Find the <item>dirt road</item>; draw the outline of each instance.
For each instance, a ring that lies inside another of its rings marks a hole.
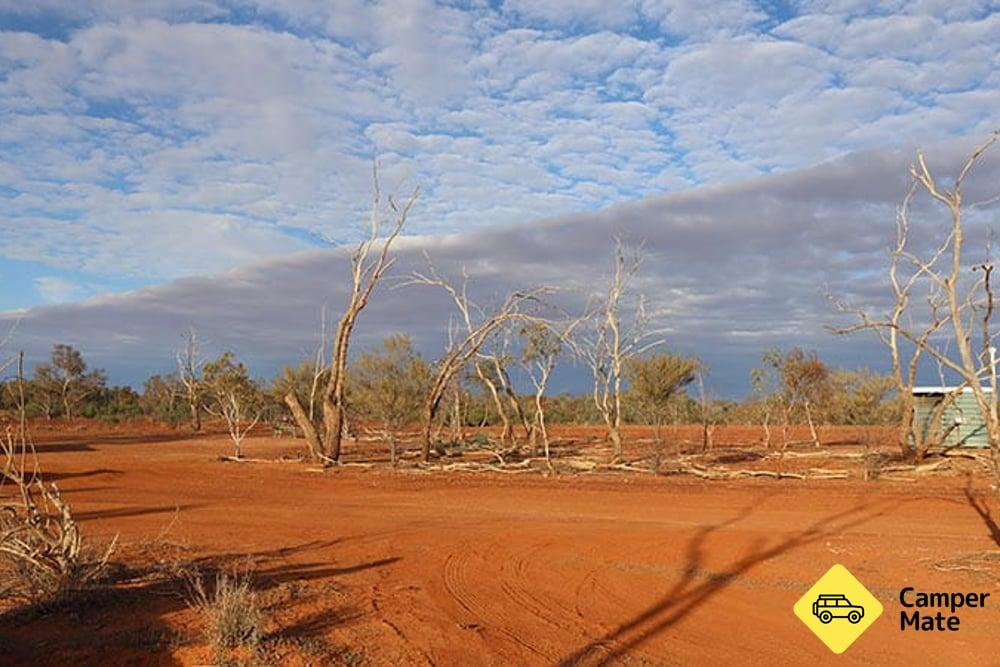
[[[226,464],[216,458],[227,450],[224,439],[138,441],[125,437],[99,442],[82,437],[53,438],[39,445],[43,466],[67,493],[87,533],[105,540],[119,532],[122,556],[174,554],[188,560],[251,557],[270,608],[271,660],[293,663],[443,664],[834,664],[1000,664],[1000,598],[997,562],[958,559],[1000,548],[996,504],[984,504],[985,486],[967,496],[965,479],[949,478],[920,483],[811,482],[763,480],[725,483],[637,476],[523,476],[492,474],[432,474],[353,469],[322,473],[298,463]],[[124,585],[125,592],[75,615],[61,612],[37,619],[0,618],[0,636],[10,660],[62,659],[80,664],[117,662],[194,664],[211,658],[194,634],[198,617],[181,600],[159,589]],[[886,605],[883,617],[842,656],[834,656],[791,613],[792,604],[834,563],[844,563]],[[899,631],[898,590],[907,585],[934,591],[991,591],[995,602],[984,609],[965,611],[959,633]],[[276,456],[290,441],[257,438],[248,443],[249,456]]]

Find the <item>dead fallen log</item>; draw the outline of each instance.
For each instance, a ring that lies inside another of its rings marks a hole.
[[[866,455],[862,452],[833,452],[824,450],[801,452],[794,451],[778,452],[772,451],[767,454],[765,458],[772,459],[778,459],[785,458],[789,459],[806,458],[832,458],[855,459],[861,459]]]
[[[914,465],[906,465],[884,466],[879,469],[879,474],[896,473],[907,473],[922,474],[934,471],[945,466],[949,466],[951,461],[945,460],[936,461],[936,462]]]
[[[299,458],[262,459],[262,458],[241,457],[229,456],[221,456],[217,459],[222,462],[237,463],[277,464],[301,463],[303,459]]]
[[[850,474],[848,470],[811,469],[805,473],[800,473],[770,470],[734,470],[715,468],[709,468],[692,465],[677,467],[674,472],[682,474],[688,474],[710,480],[730,480],[734,479],[762,477],[778,479],[847,479]]]
[[[588,472],[593,470],[598,467],[599,463],[585,459],[563,459],[559,461],[560,465],[570,468],[577,471]]]
[[[532,471],[525,467],[513,468],[513,466],[505,466],[503,467],[495,465],[470,462],[459,462],[457,463],[447,464],[439,467],[439,470],[446,472],[456,471],[471,472],[495,472],[507,474],[523,474]]]

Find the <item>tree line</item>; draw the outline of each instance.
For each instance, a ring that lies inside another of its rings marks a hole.
[[[814,355],[795,349],[768,351],[751,374],[752,390],[745,400],[701,399],[695,387],[703,366],[699,360],[657,350],[629,360],[623,371],[621,423],[656,426],[702,423],[707,413],[713,424],[763,425],[775,435],[787,424],[880,425],[898,420],[901,403],[891,377],[865,369],[853,370],[832,367]],[[94,418],[109,421],[146,418],[199,431],[205,418],[226,421],[226,414],[243,429],[254,423],[278,424],[293,418],[284,398],[293,391],[310,421],[319,419],[319,390],[326,378],[326,368],[317,373],[313,360],[287,366],[271,379],[255,378],[231,351],[204,361],[198,358],[186,379],[181,371],[151,375],[138,391],[129,386],[108,386],[106,372],[89,367],[82,353],[70,345],[55,344],[48,362],[38,364],[23,383],[28,417],[38,419]],[[554,337],[535,329],[524,329],[521,350],[470,365],[448,386],[443,399],[448,405],[433,424],[458,439],[465,428],[501,426],[500,438],[507,440],[514,428],[540,439],[539,416],[547,423],[595,424],[604,421],[590,394],[545,394],[545,385],[559,356]],[[379,346],[362,351],[345,369],[345,388],[348,422],[385,432],[396,432],[420,421],[425,397],[431,389],[434,365],[414,350],[409,337],[401,334],[388,337]],[[17,408],[17,382],[11,378],[0,387],[0,410],[13,411]],[[530,391],[517,391],[511,378],[516,371]],[[522,367],[539,369],[534,383]]]

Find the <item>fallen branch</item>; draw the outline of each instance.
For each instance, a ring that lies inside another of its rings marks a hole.
[[[222,462],[237,463],[252,463],[277,464],[298,463],[302,462],[302,458],[291,458],[269,459],[242,457],[237,457],[228,455],[218,457],[218,460]]]
[[[950,463],[947,459],[935,462],[917,465],[908,465],[886,466],[880,469],[879,474],[907,472],[918,474],[922,474],[934,471],[944,466],[948,466]]]
[[[488,464],[483,464],[471,462],[460,462],[440,466],[440,470],[446,472],[454,471],[475,472],[495,472],[507,474],[521,474],[533,471],[523,468],[515,469]]]
[[[817,451],[797,452],[793,451],[779,452],[770,452],[764,457],[769,459],[780,458],[792,459],[799,458],[831,458],[860,459],[864,457],[864,453],[860,452],[833,452],[822,450],[824,451]]]
[[[710,468],[693,465],[684,465],[671,471],[680,474],[688,474],[710,480],[729,480],[743,478],[765,477],[777,479],[847,479],[850,473],[845,470],[811,469],[805,473],[798,473],[769,470],[732,470],[716,468]]]

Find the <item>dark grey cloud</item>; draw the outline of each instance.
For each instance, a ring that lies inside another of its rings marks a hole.
[[[884,368],[883,354],[870,339],[832,337],[823,327],[840,319],[824,295],[825,289],[873,307],[885,306],[881,280],[894,230],[895,207],[907,191],[910,151],[887,150],[855,153],[813,168],[625,203],[597,212],[446,236],[404,238],[399,244],[394,281],[424,266],[424,253],[431,255],[441,273],[457,276],[465,266],[474,298],[487,303],[514,287],[553,285],[583,292],[599,287],[610,268],[610,250],[615,236],[646,246],[642,285],[670,331],[671,347],[704,358],[713,369],[713,386],[721,395],[740,395],[747,390],[747,373],[766,348],[799,345],[816,350],[837,364]],[[0,315],[0,326],[19,322],[14,345],[25,348],[31,361],[39,361],[54,342],[77,344],[94,364],[108,369],[115,380],[137,382],[150,373],[169,370],[184,329],[194,325],[213,352],[233,348],[262,376],[310,355],[317,341],[320,309],[326,304],[335,315],[346,295],[347,249],[307,252],[265,261],[217,275],[184,279],[139,291]],[[441,350],[451,309],[443,295],[429,287],[384,285],[361,319],[355,350],[393,332],[408,332],[426,355],[433,358]],[[969,200],[985,199],[998,184],[1000,158],[987,159],[969,184]],[[932,148],[933,164],[941,174],[954,174],[970,144]],[[947,222],[943,214],[922,203],[915,211],[923,240]],[[973,220],[970,258],[975,259],[983,227],[996,221],[996,207],[981,209]],[[563,373],[562,388],[579,387],[581,372]]]

